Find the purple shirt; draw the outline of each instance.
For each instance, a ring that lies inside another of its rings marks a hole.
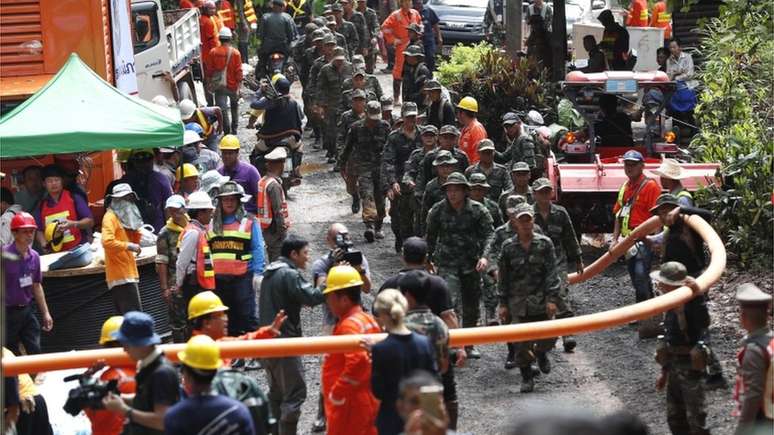
[[[147,174],[142,174],[138,172],[126,174],[120,181],[129,183],[133,190],[140,198],[148,203],[152,209],[152,216],[146,224],[152,225],[157,234],[165,225],[165,219],[164,208],[166,200],[172,195],[172,189],[169,179],[162,173],[156,171],[152,171]],[[151,210],[145,210],[144,220]],[[140,203],[140,209],[143,213],[144,205]]]
[[[15,260],[2,259],[2,266],[5,272],[5,283],[6,287],[5,306],[26,306],[33,300],[33,283],[42,283],[42,274],[39,255],[34,249],[30,248],[26,257]],[[19,257],[20,255],[14,243],[2,247],[3,252]]]
[[[77,216],[75,217],[71,217],[71,220],[78,220],[86,218],[93,218],[93,215],[83,194],[70,191],[68,191],[74,202]],[[39,230],[43,231],[46,227],[41,215],[41,207],[39,206],[35,211],[34,216]],[[48,207],[54,207],[59,201],[54,201],[52,197],[48,194],[46,194],[41,201],[41,205],[45,202]],[[91,233],[87,230],[80,230],[81,232],[83,242],[91,240]]]
[[[247,194],[251,195],[250,199],[244,206],[246,211],[253,214],[257,213],[257,206],[258,184],[261,177],[257,169],[250,164],[239,161],[234,170],[227,170],[222,164],[217,171],[222,175],[230,176],[231,180],[236,182],[242,186]]]

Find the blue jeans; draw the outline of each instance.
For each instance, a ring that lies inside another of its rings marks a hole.
[[[241,276],[216,276],[216,288],[215,292],[229,309],[227,313],[229,317],[228,328],[228,332],[229,336],[236,336],[253,331],[258,328],[256,295],[252,286],[252,273],[248,273]]]
[[[642,242],[638,242],[636,246],[638,247],[638,254],[627,260],[627,268],[633,285],[635,289],[636,302],[640,302],[649,299],[653,297],[652,282],[650,277],[653,255],[652,251]]]

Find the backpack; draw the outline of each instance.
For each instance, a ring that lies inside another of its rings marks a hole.
[[[268,400],[265,394],[261,389],[256,380],[239,371],[231,369],[221,369],[217,373],[212,383],[211,387],[214,392],[232,398],[241,402],[247,407],[253,420],[256,435],[265,435],[269,433],[271,425],[276,421],[271,414]]]

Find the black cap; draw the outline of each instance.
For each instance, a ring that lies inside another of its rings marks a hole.
[[[422,270],[411,270],[402,274],[399,279],[397,285],[401,292],[411,292],[412,294],[423,293],[428,285],[428,273]]]
[[[426,241],[422,238],[414,236],[415,237],[410,237],[404,241],[402,249],[403,254],[404,258],[409,257],[418,258],[426,256],[428,251],[428,246]]]
[[[43,179],[50,177],[57,177],[61,178],[64,176],[64,172],[60,166],[53,164],[44,166],[41,172]]]

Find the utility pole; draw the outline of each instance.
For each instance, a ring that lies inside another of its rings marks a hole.
[[[517,54],[522,48],[522,23],[523,19],[522,14],[522,0],[505,0],[505,11],[506,45],[507,52],[512,59],[516,58]]]

